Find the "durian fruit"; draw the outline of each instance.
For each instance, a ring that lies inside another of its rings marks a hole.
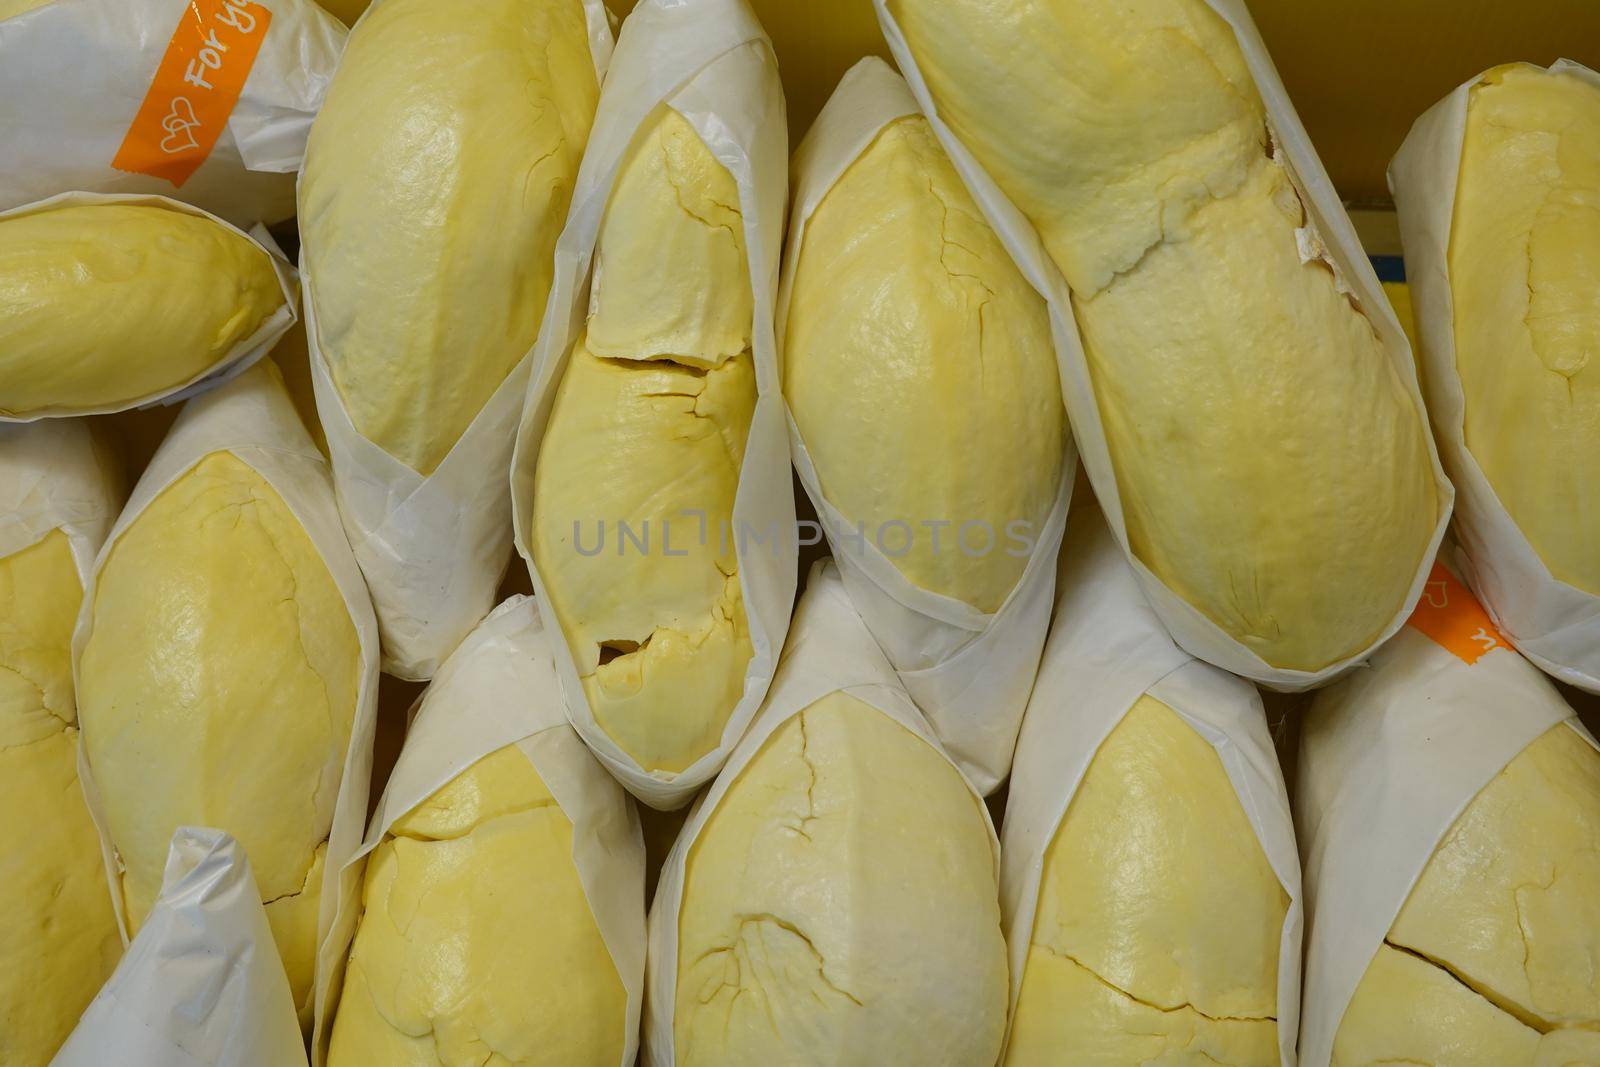
[[[111,202],[49,207],[0,220],[0,414],[19,417],[65,415],[128,406],[175,391],[216,367],[284,306],[285,299],[269,253],[246,237],[208,218],[156,204]]]
[[[753,654],[732,528],[733,508],[758,391],[751,347],[753,299],[737,182],[681,114],[662,104],[642,124],[622,161],[598,233],[589,318],[561,377],[534,471],[529,548],[568,644],[595,720],[629,757],[648,772],[681,772],[720,744],[725,724],[743,695],[746,671]]]
[[[1038,537],[1059,493],[1067,429],[1046,305],[1022,275],[982,216],[924,118],[916,114],[888,123],[827,191],[806,223],[792,274],[784,351],[784,392],[826,498],[851,524],[863,524],[867,541],[878,540],[900,572],[913,584],[988,612],[998,611],[1021,576],[1030,554],[1009,550],[1016,540]]]
[[[155,496],[119,535],[100,559],[78,671],[81,725],[108,832],[123,865],[121,880],[129,931],[135,934],[159,893],[171,835],[183,825],[217,828],[236,838],[249,857],[303,1022],[309,1019],[326,851],[365,669],[356,621],[320,550],[274,486],[232,451],[208,453]],[[295,417],[276,368],[264,361],[227,388],[273,390],[285,420]]]
[[[673,1036],[676,1062],[684,1067],[747,1067],[754,1064],[860,1067],[910,1063],[926,1067],[976,1067],[995,1063],[1003,1036],[1008,986],[994,855],[981,804],[946,756],[877,709],[844,692],[833,692],[788,719],[771,734],[719,801],[688,851],[679,915]]]
[[[299,189],[299,220],[319,345],[355,429],[398,461],[426,476],[436,469],[505,378],[534,345],[552,281],[554,245],[564,222],[599,97],[582,0],[385,0],[351,35],[324,104],[311,129]]]
[[[1205,0],[887,0],[944,121],[1034,226],[1068,286],[1133,553],[1160,581],[1272,668],[1317,671],[1367,650],[1403,608],[1440,516],[1424,415],[1367,316],[1321,257],[1305,206],[1267,127],[1265,107],[1233,31]]]
[[[1600,86],[1580,76],[1519,64],[1493,69],[1470,92],[1448,255],[1454,310],[1455,367],[1464,403],[1464,442],[1498,499],[1556,579],[1600,596],[1600,337]]]

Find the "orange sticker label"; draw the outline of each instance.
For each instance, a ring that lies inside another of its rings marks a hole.
[[[1436,562],[1416,608],[1408,621],[1411,626],[1470,666],[1489,651],[1510,646],[1487,613],[1464,584],[1441,564]]]
[[[209,155],[227,123],[258,54],[271,20],[271,12],[255,0],[188,0],[148,92],[111,164],[117,169],[162,178],[180,188]]]

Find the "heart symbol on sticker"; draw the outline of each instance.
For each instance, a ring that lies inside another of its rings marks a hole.
[[[188,98],[180,96],[173,98],[169,112],[160,124],[167,134],[160,144],[161,150],[169,155],[200,148],[194,130],[201,125]]]

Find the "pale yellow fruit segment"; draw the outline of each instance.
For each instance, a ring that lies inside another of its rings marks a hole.
[[[104,203],[50,208],[0,221],[0,414],[70,413],[130,403],[175,389],[210,370],[284,305],[283,294],[268,254],[241,235],[209,219],[153,205]]]
[[[599,94],[581,0],[385,0],[352,36],[310,137],[299,192],[300,221],[321,349],[356,429],[399,461],[425,475],[435,469],[537,337],[552,279],[554,247],[565,217]]]
[[[1303,262],[1298,237],[1307,220],[1301,200],[1268,137],[1263,104],[1231,29],[1203,0],[890,0],[943,117],[1036,228],[1069,285],[1134,553],[1162,582],[1275,668],[1316,670],[1366,649],[1401,610],[1436,523],[1437,505],[1423,416],[1367,318],[1342,292],[1325,262]]]
[[[1574,74],[1552,74],[1526,65],[1494,70],[1471,91],[1449,253],[1457,369],[1463,393],[1465,443],[1503,505],[1556,578],[1600,595],[1600,88]]]
[[[876,1067],[883,1064],[961,1067],[995,1062],[1002,1040],[1008,989],[1004,943],[1000,929],[995,862],[980,806],[958,773],[935,749],[886,716],[850,696],[834,692],[781,725],[728,789],[689,852],[678,925],[677,986],[673,1023],[677,1062],[705,1067],[775,1064],[815,1067]]]
[[[596,924],[572,858],[573,827],[522,751],[509,745],[478,761],[393,825],[367,862],[362,912],[331,1037],[330,1067],[480,1067],[616,1067],[623,1054],[627,1021],[625,989]]]
[[[689,122],[677,111],[662,104],[641,127],[620,166],[599,231],[587,340],[589,351],[600,357],[635,359],[665,358],[695,366],[713,366],[750,348],[753,300],[738,189],[733,176],[711,153]]]
[[[1446,1067],[1583,1067],[1600,1062],[1600,1031],[1559,1030],[1544,1035],[1498,1008],[1444,971],[1416,957],[1383,944],[1378,951],[1349,1005],[1335,1044],[1330,1067],[1370,1067],[1375,1064],[1419,1064]]]
[[[792,283],[785,352],[784,391],[827,498],[851,523],[864,523],[867,540],[877,543],[911,583],[987,612],[998,610],[1018,580],[1058,493],[1068,431],[1046,307],[1012,262],[922,118],[914,115],[889,123],[828,191],[806,224]]]
[[[0,918],[0,1062],[17,1067],[45,1067],[113,968],[121,950],[97,836],[79,786],[76,769],[78,738],[73,700],[70,655],[71,636],[83,591],[67,536],[59,529],[27,548],[0,559],[0,813]]]
[[[1600,1062],[1600,753],[1563,723],[1533,742],[1479,793],[1439,843],[1347,1009],[1336,1040],[1334,1065],[1355,1065],[1386,1059],[1457,1064],[1586,1064]]]
[[[0,21],[47,5],[53,0],[0,0]]]
[[[706,371],[667,361],[600,360],[579,339],[561,381],[535,470],[532,522],[532,554],[575,661],[597,723],[646,770],[680,771],[718,745],[724,725],[743,692],[745,670],[753,654],[735,557],[737,534],[730,521],[756,395],[753,361],[747,352]],[[620,523],[649,546],[628,539]]]
[[[1114,1067],[1132,1063],[1274,1067],[1279,1061],[1276,1019],[1278,965],[1288,902],[1214,749],[1166,705],[1144,695],[1105,740],[1087,771],[1048,851],[1029,951],[1005,1063],[1011,1067],[1056,1064]]]
[[[136,931],[159,893],[171,834],[180,825],[214,826],[235,836],[246,850],[284,958],[296,1002],[304,1008],[311,988],[319,879],[310,879],[328,835],[354,719],[362,666],[357,632],[338,587],[309,537],[272,486],[230,452],[209,454],[160,493],[115,542],[97,577],[90,636],[80,661],[80,708],[85,740],[112,838],[126,867],[123,886],[130,925]]]

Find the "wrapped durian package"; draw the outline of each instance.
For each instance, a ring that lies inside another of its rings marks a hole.
[[[557,659],[572,723],[601,760],[635,796],[658,809],[679,806],[717,771],[759,708],[783,645],[797,580],[794,505],[772,324],[786,185],[787,150],[783,100],[770,44],[744,0],[646,0],[628,17],[617,43],[558,259],[549,330],[542,336],[511,472],[518,547],[526,560],[548,632],[565,637]]]
[[[360,17],[311,132],[299,187],[299,225],[313,385],[329,449],[341,518],[369,587],[383,636],[384,670],[407,680],[425,680],[492,606],[511,553],[510,503],[506,475],[535,345],[551,294],[555,247],[568,213],[613,39],[602,0],[381,0]]]
[[[1419,1063],[1469,1067],[1572,1067],[1600,1063],[1600,749],[1552,683],[1515,651],[1465,585],[1439,564],[1409,625],[1375,656],[1369,668],[1317,695],[1303,724],[1295,807],[1305,865],[1308,930],[1300,1062],[1308,1067],[1362,1067],[1377,1063]]]
[[[284,1067],[306,1067],[305,1047],[290,990],[248,857],[233,837],[211,828],[179,827],[172,838],[158,898],[116,970],[84,1014],[51,1067]]]
[[[345,27],[313,0],[222,0],[205,4],[169,0],[0,0],[0,98],[6,105],[3,120],[5,154],[0,173],[0,210],[35,201],[69,190],[127,194],[164,194],[195,205],[242,227],[285,220],[294,215],[296,181],[312,120],[323,100],[347,36]]]
[[[1530,660],[1562,681],[1600,694],[1600,303],[1600,74],[1564,60],[1547,69],[1524,64],[1497,67],[1460,87],[1420,118],[1390,168],[1420,333],[1423,386],[1446,468],[1459,490],[1456,531],[1461,572],[1505,636]]]
[[[121,479],[113,461],[84,420],[50,420],[28,425],[0,426],[0,812],[0,984],[0,1062],[12,1067],[45,1067],[122,952],[96,831],[78,783],[79,734],[71,668],[72,633],[93,559],[114,519],[122,499]]]
[[[1176,646],[1149,605],[1097,507],[1075,508],[1065,540],[1055,621],[1021,731],[1002,833],[1001,897],[1010,951],[1013,1002],[1004,1064],[1008,1067],[1124,1067],[1135,1063],[1293,1067],[1298,1026],[1303,926],[1299,863],[1288,797],[1259,694],[1250,684],[1195,659]]]
[[[986,795],[1005,778],[1049,621],[1056,562],[1076,464],[1061,393],[1046,303],[1016,267],[968,193],[899,75],[873,57],[848,71],[794,157],[795,188],[778,319],[793,461],[861,616],[953,758]]]
[[[915,1064],[919,1067],[993,1067],[1001,1050],[1006,1020],[1008,979],[998,897],[999,849],[986,807],[910,700],[851,603],[834,564],[815,565],[796,613],[787,651],[761,713],[689,817],[666,861],[650,912],[644,1063],[648,1067],[748,1067],[755,1064],[837,1067]]]
[[[1435,455],[1408,343],[1242,0],[1142,0],[1114,6],[1098,0],[874,0],[886,39],[932,127],[1025,275],[1049,298],[1067,408],[1087,472],[1115,536],[1134,563],[1142,588],[1181,647],[1216,666],[1284,691],[1318,687],[1358,663],[1399,628],[1418,597],[1450,515],[1453,491]]]
[[[297,320],[298,292],[294,272],[263,227],[247,233],[200,209],[164,197],[65,193],[0,213],[0,423],[115,412],[185,399],[240,373],[268,352]]]
[[[364,844],[353,862],[366,862],[361,904],[326,1056],[319,1047],[315,1062],[333,1067],[442,1067],[483,1062],[558,1067],[629,1067],[634,1063],[644,987],[644,847],[633,802],[588,750],[566,720],[554,656],[560,638],[545,631],[532,599],[516,596],[496,608],[450,656],[424,694]]]
[[[234,381],[188,403],[138,483],[100,552],[73,635],[73,664],[83,741],[81,772],[109,868],[114,909],[126,937],[137,935],[159,894],[169,841],[179,825],[212,827],[234,836],[249,857],[303,1027],[323,1024],[323,1005],[347,945],[360,870],[348,864],[362,837],[367,807],[377,689],[378,633],[361,576],[339,524],[326,463],[307,435],[272,361],[264,361]]]

